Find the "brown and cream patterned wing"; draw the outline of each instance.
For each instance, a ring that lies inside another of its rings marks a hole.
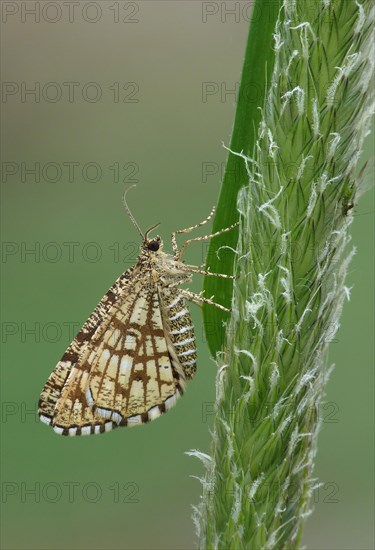
[[[57,433],[69,434],[73,435],[84,426],[82,433],[99,433],[105,430],[103,418],[93,414],[91,410],[87,405],[83,390],[87,382],[89,367],[86,360],[90,353],[90,348],[100,337],[112,316],[112,312],[116,309],[118,302],[124,300],[123,295],[130,308],[134,296],[140,289],[139,274],[132,268],[120,276],[104,296],[62,357],[51,374],[42,391],[39,402],[39,415],[42,422],[53,426]],[[72,419],[60,426],[56,424],[55,419],[59,409],[61,417]]]
[[[135,426],[155,419],[172,407],[185,388],[185,375],[177,358],[163,323],[160,300],[156,285],[147,285],[138,293],[129,317],[127,305],[121,305],[105,331],[97,349],[88,360],[91,365],[87,393],[87,400],[96,414],[120,426]]]

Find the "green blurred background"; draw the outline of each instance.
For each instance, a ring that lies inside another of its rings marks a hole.
[[[146,427],[87,438],[60,438],[36,420],[35,408],[42,386],[74,334],[115,278],[134,262],[139,239],[120,202],[124,187],[139,182],[127,198],[142,228],[161,221],[160,233],[168,243],[172,230],[203,220],[217,199],[225,155],[221,142],[228,144],[235,110],[234,90],[239,79],[248,26],[249,2],[136,1],[132,2],[2,2],[2,11],[2,322],[2,418],[2,548],[11,549],[193,549],[196,542],[190,507],[200,501],[200,484],[194,477],[202,474],[201,464],[183,453],[194,448],[208,453],[216,368],[205,347],[200,310],[192,305],[199,350],[198,375],[173,412]],[[353,286],[351,301],[345,305],[341,328],[331,345],[329,362],[337,365],[328,385],[316,472],[323,485],[314,495],[315,512],[307,524],[304,542],[308,549],[373,549],[373,300],[374,200],[368,192],[354,210],[353,241],[359,250],[350,267],[348,286]],[[196,244],[186,256],[193,263],[203,263],[206,245]],[[191,288],[199,292],[202,283],[198,275]],[[368,158],[374,145],[370,136],[365,152]],[[255,83],[249,95],[258,93]],[[36,175],[27,171],[36,165]],[[26,93],[34,87],[37,95]]]

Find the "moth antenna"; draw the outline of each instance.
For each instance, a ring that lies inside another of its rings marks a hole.
[[[151,231],[155,229],[161,225],[161,222],[160,222],[156,224],[147,230],[144,236],[144,239],[147,240],[148,235]]]
[[[147,232],[145,236],[130,210],[126,200],[126,196],[129,190],[136,187],[135,183],[134,185],[133,185],[126,189],[123,195],[123,204],[133,224],[136,228],[142,237],[143,240],[147,239],[146,238]]]

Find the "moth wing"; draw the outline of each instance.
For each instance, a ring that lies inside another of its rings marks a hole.
[[[120,276],[104,296],[68,348],[48,379],[42,391],[39,402],[39,415],[42,422],[53,426],[56,432],[65,435],[74,435],[78,433],[99,433],[111,427],[112,422],[105,426],[105,419],[95,414],[87,404],[84,390],[87,386],[88,370],[87,358],[90,353],[91,346],[98,341],[110,320],[120,301],[128,303],[131,309],[131,300],[135,298],[141,287],[136,271],[132,268]],[[62,423],[55,422],[60,408],[59,419]]]
[[[96,414],[119,425],[135,426],[153,420],[172,407],[185,388],[185,376],[168,334],[168,329],[164,323],[158,291],[156,285],[143,288],[138,294],[130,314],[126,303],[121,304],[105,330],[96,349],[93,349],[87,360],[89,375],[87,398]]]

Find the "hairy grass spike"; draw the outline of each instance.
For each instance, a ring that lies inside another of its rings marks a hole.
[[[375,10],[372,0],[313,0],[284,0],[275,33],[275,60],[273,74],[254,149],[247,155],[248,143],[241,143],[233,155],[242,158],[250,182],[237,196],[240,219],[239,238],[235,259],[240,278],[234,283],[233,307],[226,334],[225,353],[220,355],[216,387],[216,407],[210,460],[205,456],[206,473],[201,504],[193,509],[200,549],[287,549],[299,547],[305,520],[311,512],[310,499],[317,484],[313,471],[320,420],[319,407],[330,371],[326,366],[326,349],[338,328],[342,308],[349,291],[345,283],[347,269],[355,251],[350,249],[349,227],[353,219],[353,207],[363,189],[363,175],[356,176],[358,162],[374,109],[374,94],[371,87],[374,75],[373,36]],[[244,119],[242,124],[250,126],[253,121]]]

